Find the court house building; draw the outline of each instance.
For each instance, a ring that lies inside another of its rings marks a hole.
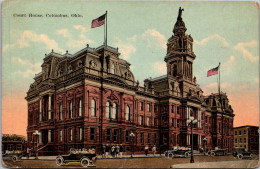
[[[70,148],[95,148],[99,153],[102,144],[122,144],[126,152],[130,154],[133,142],[134,153],[143,153],[146,145],[152,148],[153,144],[162,150],[171,149],[175,146],[191,147],[191,130],[186,121],[191,118],[198,119],[193,129],[193,141],[194,149],[204,148],[209,150],[217,147],[227,149],[231,153],[233,146],[233,124],[234,114],[226,93],[222,92],[204,96],[203,91],[197,83],[193,71],[193,63],[196,58],[193,48],[193,38],[185,33],[187,29],[182,18],[182,11],[181,7],[173,31],[173,35],[168,39],[166,56],[162,56],[167,66],[167,71],[164,76],[145,79],[144,86],[140,86],[130,69],[130,63],[120,58],[120,54],[117,48],[105,45],[93,49],[89,45],[74,54],[66,53],[62,55],[53,51],[45,55],[42,65],[42,72],[34,76],[34,81],[30,86],[26,98],[28,105],[28,115],[27,138],[30,147],[35,147],[37,139],[39,143],[39,155],[54,155],[67,153]],[[40,133],[39,137],[33,134],[37,129]]]

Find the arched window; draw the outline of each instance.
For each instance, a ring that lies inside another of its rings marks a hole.
[[[92,99],[91,104],[91,116],[96,116],[96,103],[94,99]]]
[[[108,102],[106,102],[106,118],[111,118],[111,110],[110,103]]]
[[[126,115],[125,119],[128,121],[130,121],[130,107],[128,105],[126,108]]]
[[[117,104],[115,103],[113,103],[112,112],[112,118],[115,119],[117,118]]]
[[[78,113],[79,117],[82,116],[82,100],[80,98],[79,102],[79,106]]]
[[[63,119],[63,115],[62,108],[63,110],[62,105],[63,104],[60,104],[59,109],[59,119],[62,120]]]
[[[73,118],[73,104],[71,100],[70,105],[70,118]]]
[[[114,74],[116,74],[116,68],[114,63],[112,63],[112,67],[111,67],[113,75]]]
[[[173,68],[173,76],[177,76],[177,65],[178,64],[174,63]]]

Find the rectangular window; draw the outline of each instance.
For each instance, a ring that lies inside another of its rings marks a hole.
[[[148,112],[152,111],[151,110],[151,105],[149,104],[147,104]]]
[[[154,105],[154,113],[157,113],[157,107],[158,106]]]
[[[168,112],[168,105],[166,103],[164,106],[164,112]]]
[[[237,139],[235,139],[235,143],[237,143]]]
[[[60,142],[64,141],[63,140],[63,132],[64,131],[60,130]]]
[[[168,124],[168,120],[167,117],[164,117],[163,119],[164,125],[167,125]]]
[[[140,133],[140,142],[143,143],[144,143],[144,133]]]
[[[52,133],[51,130],[48,130],[48,142],[52,142],[52,138],[51,137]]]
[[[174,113],[174,105],[172,105],[171,108],[171,112]]]
[[[180,107],[178,105],[177,110],[177,114],[180,114]]]
[[[239,134],[240,135],[242,135],[242,131],[240,129]]]
[[[240,138],[240,143],[242,143],[242,138]]]
[[[174,118],[172,118],[172,122],[171,125],[173,128],[174,124]]]
[[[150,117],[147,117],[147,126],[150,126]]]
[[[148,133],[148,135],[147,142],[150,143],[150,133]]]
[[[22,144],[17,144],[16,146],[16,150],[22,150]]]
[[[83,100],[79,99],[79,107],[78,112],[80,118],[82,115],[82,101]]]
[[[73,118],[73,105],[71,100],[70,105],[70,118]]]
[[[129,131],[126,131],[126,135],[125,138],[126,142],[129,142],[129,138],[130,136]]]
[[[70,141],[74,140],[73,139],[73,129],[71,127],[70,132]]]
[[[235,131],[235,135],[237,135],[237,131]]]
[[[95,140],[95,128],[90,128],[90,140]]]
[[[246,135],[246,130],[244,130],[244,135]]]
[[[83,130],[80,126],[79,131],[79,141],[82,141],[83,135]]]
[[[118,137],[118,130],[116,128],[114,131],[114,137],[113,141],[117,141]]]
[[[180,121],[181,120],[177,119],[177,127],[180,127]]]
[[[145,103],[141,102],[140,103],[140,110],[143,111],[144,109],[144,105],[143,104]]]
[[[247,143],[247,141],[245,137],[244,139],[244,143]]]
[[[156,145],[157,141],[157,134],[154,134],[154,142]]]
[[[143,125],[143,116],[140,116],[140,125]]]
[[[107,129],[107,140],[110,141],[111,141],[111,129]]]
[[[154,126],[157,126],[158,124],[158,119],[156,118],[154,118]]]

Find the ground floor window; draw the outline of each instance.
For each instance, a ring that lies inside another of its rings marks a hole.
[[[90,135],[90,140],[95,140],[95,128],[91,128]]]

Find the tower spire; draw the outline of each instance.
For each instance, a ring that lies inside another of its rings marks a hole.
[[[177,21],[176,21],[173,31],[174,35],[178,35],[176,36],[180,35],[183,36],[181,35],[185,35],[186,30],[187,30],[185,26],[185,24],[182,19],[182,11],[184,11],[184,9],[180,7],[178,13]]]

